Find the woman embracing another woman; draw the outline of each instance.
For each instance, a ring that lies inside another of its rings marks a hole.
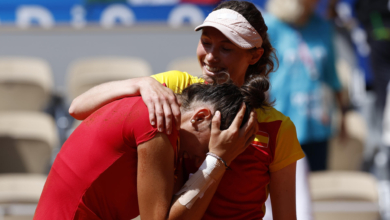
[[[257,130],[255,115],[251,110],[262,106],[268,102],[264,99],[258,99],[258,95],[264,94],[268,87],[267,79],[254,78],[246,85],[240,88],[231,83],[218,85],[194,84],[186,88],[177,96],[181,106],[181,129],[170,134],[160,133],[150,125],[147,109],[141,97],[129,97],[112,102],[91,115],[73,132],[60,151],[52,167],[39,202],[34,219],[131,219],[141,215],[141,219],[201,219],[222,177],[234,158],[245,150],[252,141]],[[183,185],[188,176],[186,168],[199,167],[192,177]],[[231,143],[221,143],[218,139],[221,135],[232,139]],[[236,145],[237,140],[244,141],[246,145]],[[180,160],[185,155],[192,160]],[[174,199],[173,193],[178,194]]]
[[[178,127],[184,116],[180,110],[179,101],[173,93],[179,91],[195,83],[221,83],[229,78],[237,87],[242,87],[256,77],[260,77],[262,84],[261,88],[268,90],[268,82],[269,74],[274,70],[275,54],[267,34],[267,27],[260,12],[252,3],[244,1],[225,1],[214,9],[196,30],[201,30],[202,34],[196,51],[202,73],[202,78],[178,71],[170,71],[151,76],[107,83],[93,88],[75,99],[72,104],[69,111],[72,116],[81,120],[108,103],[123,97],[141,95],[148,109],[150,123],[161,132],[165,130],[166,134],[175,133],[173,127]],[[275,220],[296,219],[295,196],[295,177],[296,161],[305,156],[298,141],[294,125],[290,119],[272,107],[267,101],[260,107],[255,107],[256,115],[256,125],[259,129],[250,145],[229,164],[230,170],[226,170],[202,219],[262,219],[265,212],[264,203],[270,194],[272,200],[273,216]],[[210,139],[222,144],[233,144],[240,149],[247,144],[246,140],[233,136],[218,135]],[[192,164],[198,164],[199,158],[189,156],[182,159]],[[265,100],[266,93],[258,93],[257,100]],[[238,132],[243,133],[247,132],[243,126]],[[196,166],[187,170],[195,171]]]

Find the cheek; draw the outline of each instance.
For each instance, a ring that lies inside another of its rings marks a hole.
[[[245,76],[247,70],[249,66],[249,59],[247,55],[245,54],[240,53],[235,56],[230,57],[232,58],[226,59],[226,65],[228,65],[228,70],[230,74],[231,79],[235,82],[242,80]]]
[[[198,60],[201,61],[202,61],[206,53],[206,50],[205,52],[204,48],[200,42],[199,41],[196,52],[197,54]]]

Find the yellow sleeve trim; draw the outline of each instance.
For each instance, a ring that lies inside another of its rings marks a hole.
[[[277,137],[273,162],[269,165],[270,172],[274,172],[281,169],[298,160],[304,157],[305,155],[301,147],[297,138],[296,131],[295,127],[292,121],[287,117],[283,121],[280,127]]]
[[[284,159],[282,162],[275,164],[271,164],[270,168],[270,172],[275,172],[282,169],[304,157],[305,157],[303,150],[292,155],[288,158]]]

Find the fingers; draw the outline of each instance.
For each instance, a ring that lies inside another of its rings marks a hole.
[[[155,110],[157,122],[157,128],[159,132],[162,132],[164,127],[164,115],[163,106],[159,104],[155,104]]]
[[[245,125],[242,129],[243,132],[245,132],[245,138],[248,138],[254,134],[256,134],[258,131],[258,127],[257,118],[255,112],[252,111],[250,115],[249,119]],[[244,129],[246,130],[243,130]]]
[[[218,111],[216,111],[214,116],[212,120],[212,124],[211,131],[212,133],[219,132],[220,132],[221,116],[220,112]]]
[[[180,130],[181,118],[180,106],[176,103],[178,103],[176,98],[174,103],[171,103],[171,108],[174,119],[176,125],[176,129],[179,130]]]
[[[172,128],[172,114],[171,107],[167,104],[169,103],[164,103],[163,108],[165,118],[164,122],[165,120],[165,126],[166,132],[168,135],[171,134]]]
[[[236,116],[229,128],[230,131],[230,128],[234,128],[238,130],[240,127],[245,114],[246,106],[243,102],[242,104],[239,111]]]
[[[155,111],[154,107],[155,107],[153,103],[152,102],[148,102],[144,101],[148,109],[149,115],[150,124],[153,126],[156,124]]]
[[[176,129],[179,130],[180,130],[181,117],[180,106],[177,99],[176,95],[170,90],[168,91],[171,92],[172,92],[172,97],[171,95],[168,99],[169,104],[171,113],[171,118],[173,117],[174,122],[175,120]],[[172,129],[174,129],[171,124]]]
[[[256,136],[256,134],[253,134],[252,137],[251,135],[249,139],[247,139],[244,150],[247,148],[245,147],[248,147],[254,140]]]
[[[149,92],[144,92],[142,97],[148,109],[150,122],[152,126],[156,126],[159,132],[166,130],[167,134],[171,134],[172,130],[173,118],[176,124],[176,129],[180,129],[181,116],[180,111],[180,107],[178,103],[177,99],[174,93],[168,88],[164,87],[160,88],[161,87],[155,87],[155,88],[148,91]]]
[[[174,119],[176,123],[176,129],[180,129],[180,107],[177,100],[176,96],[173,91],[168,88],[164,87],[163,87],[161,91],[159,91],[159,99],[155,102],[157,103],[155,104],[160,106],[156,106],[156,110],[157,124],[160,132],[164,130],[164,126],[165,127],[167,134],[171,134],[172,131],[173,117],[175,117]],[[160,108],[162,109],[161,116],[159,113],[157,109],[161,109]]]

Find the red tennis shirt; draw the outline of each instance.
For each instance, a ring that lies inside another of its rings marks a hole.
[[[108,104],[83,121],[67,140],[57,156],[46,181],[35,215],[34,220],[86,219],[90,220],[101,219],[107,220],[112,219],[122,219],[129,220],[139,215],[137,192],[137,146],[153,138],[158,131],[150,125],[148,111],[140,96],[118,100]],[[168,137],[174,149],[176,160],[177,158],[177,143],[178,133],[174,128],[172,134]]]

